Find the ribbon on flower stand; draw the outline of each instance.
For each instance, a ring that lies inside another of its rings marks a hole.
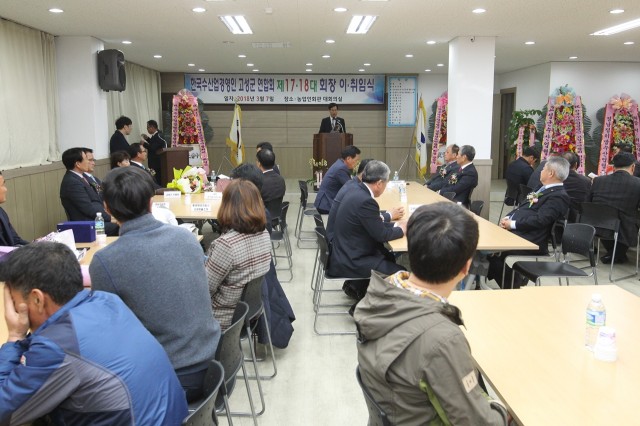
[[[516,141],[516,155],[515,157],[516,159],[522,156],[523,150],[523,144],[524,130],[525,126],[523,125],[519,127],[518,131],[518,135]]]
[[[172,131],[171,146],[173,147],[198,144],[200,157],[202,161],[202,165],[207,174],[209,173],[209,166],[208,155],[200,114],[198,108],[198,100],[189,90],[183,89],[173,96],[172,105]]]
[[[442,96],[437,99],[437,106],[434,125],[434,134],[432,142],[432,152],[430,164],[430,173],[432,174],[436,172],[437,168],[437,160],[439,147],[439,143],[442,137],[442,127],[446,120],[446,111],[448,103],[448,97],[446,91]]]

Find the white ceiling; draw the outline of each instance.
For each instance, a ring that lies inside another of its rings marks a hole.
[[[569,56],[577,56],[579,61],[623,61],[640,62],[640,28],[607,37],[593,37],[589,33],[629,20],[640,18],[640,0],[630,0],[418,0],[361,1],[357,0],[1,0],[0,16],[13,21],[57,35],[74,36],[90,35],[104,41],[105,47],[123,50],[126,60],[164,72],[193,72],[200,68],[212,73],[244,73],[256,68],[262,73],[304,73],[309,62],[314,73],[356,73],[367,62],[366,73],[421,73],[428,68],[441,75],[447,72],[448,42],[458,36],[496,36],[496,74],[551,61],[568,61]],[[243,14],[253,29],[253,35],[232,35],[217,17],[224,14]],[[346,35],[346,28],[352,14],[373,14],[379,17],[367,35]],[[290,48],[253,48],[255,42],[289,42]],[[486,13],[478,15],[470,11],[478,6],[487,9]],[[624,8],[626,13],[615,15],[608,13],[613,8]],[[62,8],[65,13],[53,14],[47,10],[52,7]],[[207,12],[198,14],[191,11],[195,7],[205,7]],[[344,14],[332,10],[339,6],[348,8]],[[534,46],[525,46],[524,41],[536,41]],[[634,46],[623,45],[624,41],[635,41]],[[336,40],[335,44],[325,44],[328,38]],[[130,40],[134,44],[124,45],[121,40]],[[435,40],[437,44],[427,45],[426,40]],[[322,54],[332,55],[330,59],[321,59]],[[161,54],[163,59],[153,59],[154,54]],[[247,59],[238,58],[238,54],[247,54]],[[404,54],[413,54],[414,58],[406,59]],[[196,68],[188,67],[187,63],[196,63]]]

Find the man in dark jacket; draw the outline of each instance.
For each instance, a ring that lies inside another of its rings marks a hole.
[[[633,154],[624,152],[615,155],[613,159],[614,174],[594,178],[589,197],[589,201],[605,204],[615,207],[619,210],[620,224],[620,230],[614,263],[624,263],[627,259],[626,253],[629,247],[636,245],[638,229],[637,221],[638,209],[640,205],[640,179],[634,177],[635,161]],[[613,240],[601,240],[608,253],[600,259],[604,263],[611,263],[612,259],[613,245]]]
[[[493,279],[503,288],[510,287],[511,279],[511,268],[507,267],[505,271],[505,283],[502,282],[502,273],[505,259],[508,255],[519,254],[548,254],[548,239],[555,221],[566,214],[570,204],[570,199],[563,187],[563,183],[569,172],[569,164],[563,157],[550,157],[541,174],[542,187],[520,206],[502,218],[499,225],[519,236],[538,245],[539,249],[532,251],[505,251],[498,255],[489,257],[490,266],[488,275],[488,279]],[[526,280],[518,275],[514,281],[514,288],[518,288],[522,285],[526,285]]]
[[[331,252],[328,271],[330,275],[351,278],[364,278],[370,276],[372,269],[386,274],[390,274],[403,269],[395,261],[394,257],[384,246],[385,242],[403,237],[406,224],[405,222],[388,223],[381,219],[379,206],[375,199],[384,192],[389,178],[390,171],[388,166],[381,161],[373,160],[366,165],[362,178],[362,182],[349,192],[347,197],[343,198],[336,213]]]
[[[158,123],[154,120],[149,120],[147,123],[147,131],[151,136],[145,134],[141,134],[143,146],[148,150],[148,166],[155,171],[154,180],[161,186],[166,186],[167,181],[166,177],[161,175],[161,166],[160,157],[158,153],[159,150],[164,149],[168,147],[167,142],[162,137],[158,129]]]
[[[531,147],[525,147],[521,156],[509,164],[506,170],[505,175],[506,180],[512,184],[515,188],[519,188],[519,185],[527,185],[528,182],[534,170],[533,168],[536,162],[539,158],[539,154],[535,148]],[[516,200],[506,199],[505,204],[512,206]]]
[[[455,144],[447,146],[444,156],[445,162],[446,164],[440,167],[437,174],[436,174],[425,184],[428,188],[434,191],[440,190],[446,183],[451,174],[457,172],[460,167],[456,161],[459,153],[459,147]]]
[[[4,209],[0,208],[0,246],[16,246],[28,244],[28,242],[19,236],[11,224],[8,216]],[[7,188],[5,185],[5,179],[0,171],[0,205],[6,201]]]
[[[577,174],[577,169],[579,158],[574,152],[566,152],[561,156],[569,162],[570,168],[569,174],[567,178],[563,183],[565,190],[569,196],[571,201],[571,206],[568,220],[572,223],[576,221],[580,203],[587,201],[591,187],[591,179],[583,175]]]
[[[474,148],[469,145],[463,145],[460,149],[460,151],[456,161],[460,167],[458,171],[453,173],[449,176],[445,185],[440,189],[439,193],[452,192],[456,193],[452,201],[461,203],[467,207],[469,206],[471,193],[478,184],[478,174],[473,162],[476,153]]]

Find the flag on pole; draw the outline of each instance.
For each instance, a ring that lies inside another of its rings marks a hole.
[[[244,146],[242,142],[241,131],[241,109],[239,105],[235,103],[234,112],[234,116],[229,135],[226,140],[227,145],[231,148],[231,161],[234,166],[237,166],[243,163],[244,159]]]
[[[427,170],[427,165],[426,122],[426,110],[421,96],[420,96],[414,133],[414,143],[416,148],[415,159],[421,176],[424,177]]]

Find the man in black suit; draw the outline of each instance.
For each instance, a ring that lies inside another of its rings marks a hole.
[[[323,119],[318,133],[329,133],[333,132],[346,133],[346,124],[344,119],[337,116],[338,112],[338,105],[335,103],[330,103],[328,106],[330,116]]]
[[[392,223],[381,220],[379,204],[374,200],[383,193],[388,182],[390,170],[386,163],[372,159],[365,168],[362,177],[362,182],[348,192],[348,196],[344,197],[337,208],[333,230],[333,238],[328,271],[330,275],[345,277],[361,278],[370,276],[372,269],[388,275],[404,269],[395,263],[394,257],[384,246],[385,242],[401,238],[406,230],[406,221]],[[351,294],[359,298],[364,296],[368,284],[368,280],[351,288]],[[346,292],[350,282],[346,282],[344,287]]]
[[[455,144],[447,146],[444,156],[445,164],[439,168],[438,173],[431,177],[431,179],[425,184],[428,188],[434,191],[440,190],[447,182],[452,173],[458,172],[459,168],[457,161],[456,162],[459,152],[459,147]]]
[[[534,171],[534,165],[539,158],[539,154],[535,148],[528,146],[524,148],[522,156],[521,156],[509,164],[506,170],[505,175],[506,180],[517,188],[521,185],[526,185]],[[516,200],[510,199],[505,199],[505,204],[512,206]]]
[[[258,143],[258,144],[256,148],[256,152],[258,152],[262,149],[266,149],[270,150],[275,153],[273,147],[271,143],[266,141],[265,141]],[[274,164],[273,171],[280,175],[281,174],[279,168],[278,164]]]
[[[270,149],[260,149],[256,154],[258,168],[263,172],[263,185],[260,191],[265,206],[269,211],[273,219],[279,218],[282,201],[286,191],[286,186],[284,178],[274,171],[275,159],[275,154]]]
[[[476,169],[472,162],[475,157],[475,149],[469,145],[463,145],[460,149],[460,151],[456,161],[460,168],[457,172],[453,172],[448,178],[444,186],[440,189],[439,193],[452,192],[456,194],[452,201],[462,203],[465,207],[469,207],[471,193],[478,183],[478,174]]]
[[[561,155],[569,162],[570,168],[569,175],[563,184],[565,189],[571,200],[571,205],[568,220],[572,223],[576,221],[579,207],[579,204],[588,200],[589,194],[591,187],[591,179],[577,173],[577,169],[579,158],[575,153],[569,151]]]
[[[167,142],[163,139],[158,130],[158,123],[154,120],[149,120],[147,123],[147,132],[151,135],[150,137],[145,134],[141,134],[143,146],[148,150],[148,166],[156,172],[154,178],[157,183],[162,186],[166,184],[161,175],[161,169],[160,158],[158,152],[160,150],[168,147]]]
[[[569,174],[569,163],[563,157],[550,157],[541,173],[541,181],[543,185],[532,199],[525,201],[522,205],[505,216],[500,222],[499,226],[510,231],[519,236],[538,245],[539,249],[531,251],[509,251],[489,257],[490,266],[487,278],[495,280],[503,288],[510,288],[512,268],[506,267],[505,282],[502,282],[502,272],[505,258],[509,255],[520,254],[524,255],[531,254],[548,254],[548,239],[553,226],[556,220],[564,216],[570,204],[570,199],[563,187],[563,182]],[[518,274],[514,280],[514,289],[526,284],[526,280]]]
[[[620,229],[614,263],[624,263],[627,259],[626,252],[630,246],[635,246],[637,242],[638,225],[636,220],[640,203],[640,179],[634,177],[635,159],[633,154],[626,152],[620,152],[613,157],[614,174],[596,177],[593,181],[588,201],[610,205],[619,209]],[[613,240],[602,240],[603,245],[609,253],[601,258],[603,263],[612,263]]]
[[[121,116],[115,121],[116,130],[112,136],[110,140],[110,153],[118,151],[127,151],[129,146],[125,136],[130,134],[132,129],[132,123],[131,119],[125,116]]]
[[[156,173],[156,171],[147,167],[144,163],[144,161],[147,161],[148,155],[148,151],[142,143],[137,142],[130,145],[128,149],[128,152],[131,158],[130,161],[130,167],[137,167],[145,171],[150,174],[153,179]],[[158,189],[162,187],[153,180],[154,189]]]
[[[21,238],[17,233],[11,224],[8,216],[4,209],[0,208],[0,246],[19,246],[28,244],[29,242]],[[6,201],[7,188],[5,184],[5,179],[0,171],[0,205]]]
[[[88,171],[83,174],[93,189],[97,192],[102,200],[102,183],[100,179],[94,176],[95,160],[93,150],[89,148],[83,147],[82,150],[86,155],[88,163],[87,170]]]
[[[91,221],[95,220],[96,214],[100,212],[105,221],[105,231],[108,236],[118,236],[119,226],[111,221],[111,216],[105,211],[102,200],[96,191],[90,184],[84,174],[88,171],[89,163],[86,154],[82,148],[72,148],[65,151],[62,155],[62,161],[67,170],[62,180],[60,188],[60,196],[62,204],[70,221]]]

